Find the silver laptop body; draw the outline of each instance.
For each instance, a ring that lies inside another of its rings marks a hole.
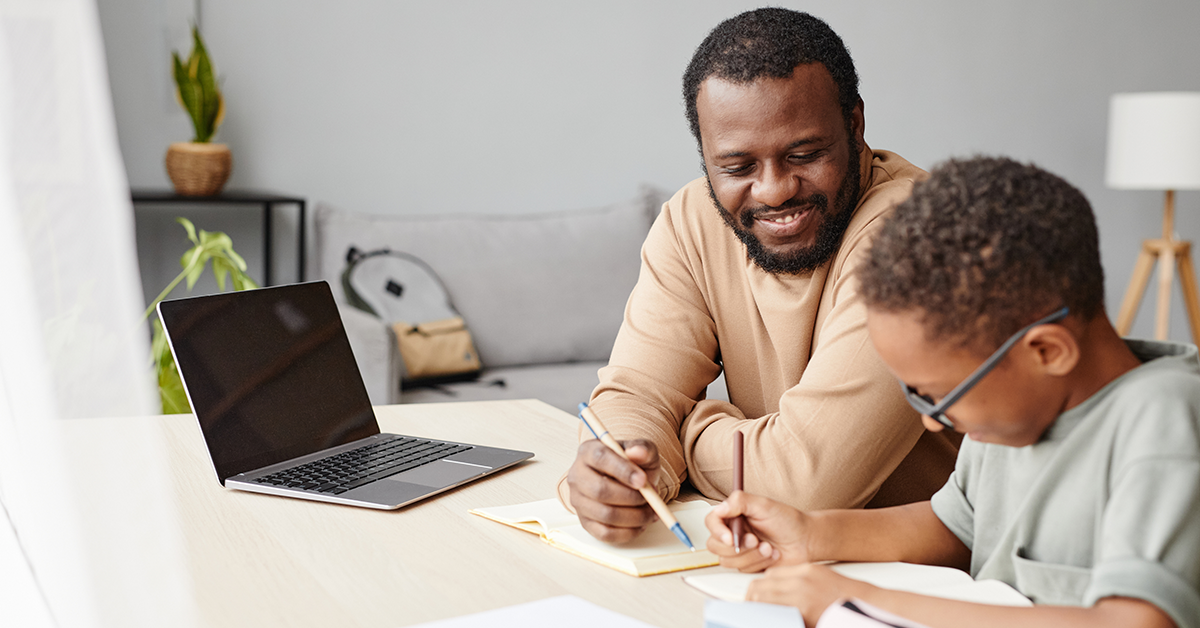
[[[396,509],[532,458],[533,453],[469,444],[381,433],[328,284],[321,281],[163,301],[157,309],[190,403],[200,425],[218,480],[227,488],[379,509]]]

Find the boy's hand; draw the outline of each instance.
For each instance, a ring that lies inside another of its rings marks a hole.
[[[638,490],[643,485],[654,486],[660,464],[656,446],[648,440],[621,441],[629,460],[622,458],[599,440],[593,439],[584,442],[578,447],[576,459],[568,472],[569,499],[584,529],[597,539],[611,543],[623,543],[633,540],[658,518]]]
[[[767,498],[736,491],[723,502],[715,507],[706,518],[705,522],[710,532],[707,548],[719,557],[721,565],[747,572],[757,572],[777,564],[799,564],[813,560],[808,548],[810,518],[792,507]],[[742,514],[749,525],[743,534],[741,553],[734,551],[732,533],[725,521]]]
[[[828,607],[839,599],[854,597],[863,598],[870,596],[869,589],[876,588],[869,584],[844,577],[823,565],[813,564],[803,564],[777,567],[768,570],[765,577],[752,582],[747,592],[746,600],[798,607],[806,625],[815,626],[819,618]]]

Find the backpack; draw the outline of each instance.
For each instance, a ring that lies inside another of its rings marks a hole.
[[[378,317],[390,325],[396,338],[402,362],[401,388],[439,385],[445,383],[478,379],[481,363],[463,319],[452,305],[446,289],[431,267],[417,257],[385,248],[364,253],[351,245],[346,256],[347,265],[340,278],[348,304]]]

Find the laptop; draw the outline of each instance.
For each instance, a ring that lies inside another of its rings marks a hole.
[[[157,309],[187,395],[200,426],[217,477],[223,486],[240,490],[379,509],[396,509],[496,472],[533,457],[533,453],[471,444],[381,433],[328,283],[321,281],[163,301]]]

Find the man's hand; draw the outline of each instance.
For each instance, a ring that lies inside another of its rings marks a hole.
[[[756,572],[778,564],[799,564],[814,560],[809,551],[810,518],[796,509],[768,498],[736,491],[712,510],[704,522],[711,533],[706,547],[719,557],[721,565],[745,572]],[[743,514],[749,526],[743,534],[741,553],[734,551],[732,535],[726,520]]]
[[[597,539],[611,543],[625,543],[637,537],[658,518],[638,490],[643,484],[654,488],[660,463],[656,447],[652,442],[641,439],[621,442],[629,459],[625,460],[598,440],[592,439],[581,444],[577,451],[577,456],[567,475],[571,505],[575,510],[585,530]]]

